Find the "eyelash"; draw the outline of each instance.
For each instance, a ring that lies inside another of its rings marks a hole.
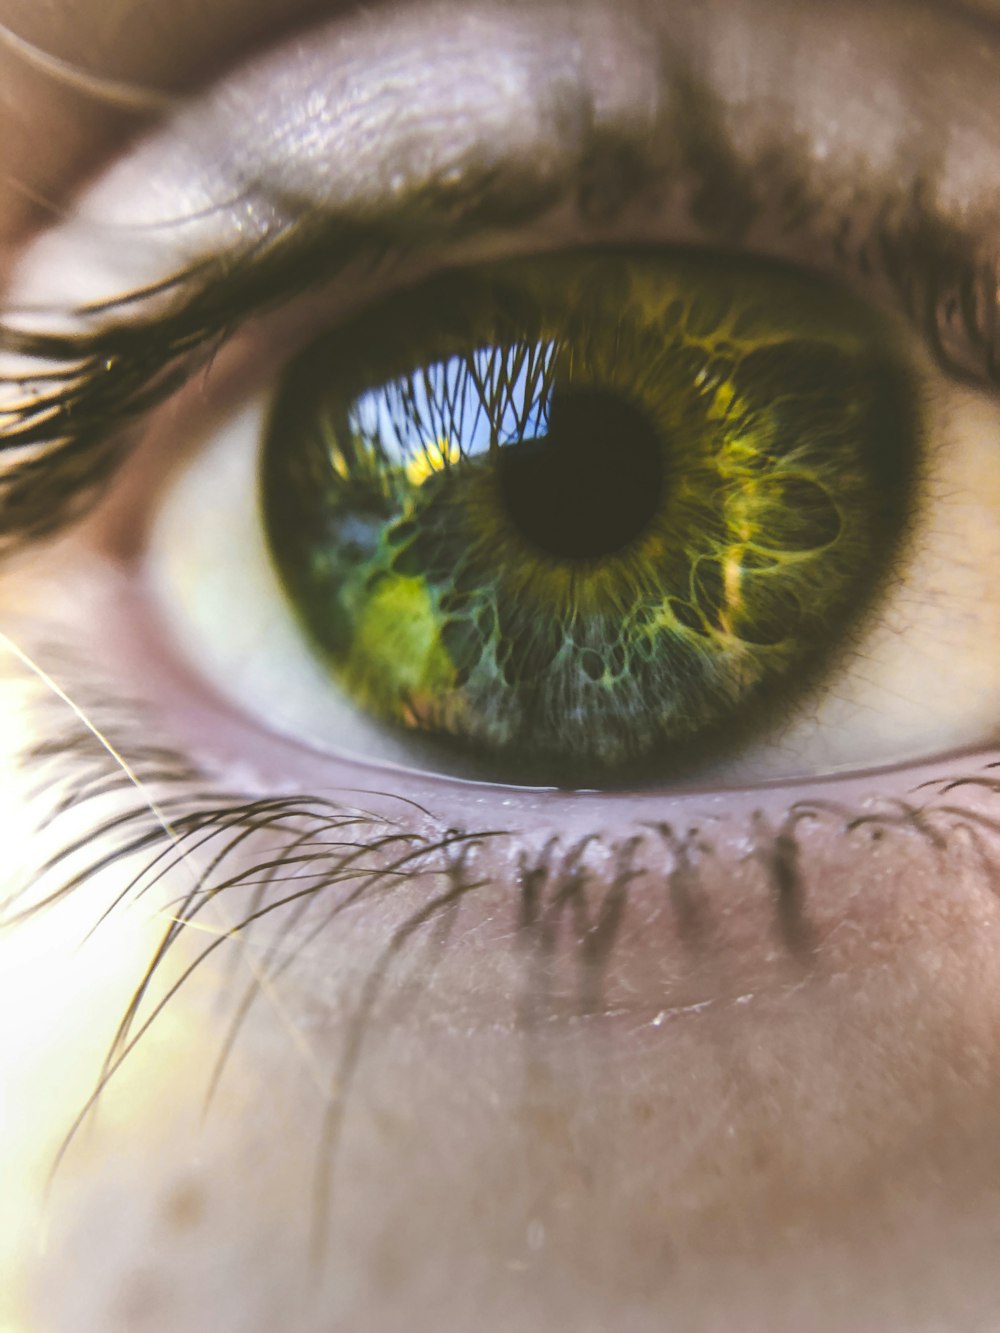
[[[116,1069],[187,976],[229,938],[243,937],[268,913],[289,912],[289,930],[323,896],[320,932],[346,905],[328,897],[342,879],[362,881],[347,896],[353,902],[382,884],[426,880],[433,892],[425,906],[390,935],[383,968],[426,926],[429,932],[454,904],[484,886],[473,877],[476,854],[486,840],[505,841],[517,867],[517,935],[534,957],[548,958],[567,915],[587,924],[572,931],[580,976],[579,1011],[593,1007],[633,880],[644,875],[658,879],[688,945],[697,948],[705,919],[700,899],[706,860],[715,854],[710,831],[695,823],[678,832],[664,823],[611,839],[510,847],[516,835],[501,830],[455,831],[428,824],[423,832],[318,796],[229,797],[204,791],[205,777],[170,749],[152,748],[122,724],[115,706],[101,744],[86,726],[65,732],[44,708],[39,717],[54,739],[22,757],[40,790],[50,785],[53,765],[65,793],[46,823],[57,830],[67,809],[95,811],[92,826],[74,836],[43,866],[35,890],[56,879],[57,887],[25,907],[17,898],[6,905],[9,924],[80,891],[102,873],[140,854],[144,862],[115,905],[139,899],[186,858],[186,846],[222,847],[182,899],[122,1018],[92,1100],[80,1111],[79,1125]],[[19,396],[0,411],[0,449],[11,461],[0,477],[0,548],[12,549],[60,530],[99,496],[129,449],[129,428],[182,384],[249,315],[285,300],[316,278],[318,257],[330,278],[355,263],[380,268],[402,256],[390,226],[380,238],[358,224],[305,215],[245,252],[216,256],[155,285],[78,313],[100,326],[75,335],[31,334],[0,327],[0,350],[47,363],[47,370],[4,382]],[[948,230],[915,195],[890,223],[890,207],[859,241],[847,221],[832,233],[831,251],[843,266],[883,276],[942,366],[963,377],[1000,381],[997,268],[977,255],[975,243]],[[799,837],[800,825],[826,818],[843,838],[866,831],[873,842],[899,831],[943,853],[956,826],[986,840],[1000,832],[1000,824],[973,810],[906,800],[890,811],[851,810],[818,801],[796,803],[773,828],[762,814],[754,818],[747,857],[761,862],[769,879],[778,936],[791,958],[807,960],[812,949]],[[151,1010],[142,1005],[174,944],[208,905],[250,889],[250,911],[203,951]],[[345,1061],[359,1058],[366,1022],[386,973],[377,961],[360,998]],[[701,167],[704,197],[733,186],[732,163],[711,144]],[[811,213],[811,204],[785,175],[780,197],[784,229],[791,234]],[[138,784],[132,809],[103,820],[99,813],[103,798],[133,786],[133,776],[113,759],[126,754]],[[596,911],[590,899],[595,876],[587,858],[597,849],[616,866]],[[211,1081],[214,1087],[259,981],[257,977],[239,1004]],[[237,869],[237,858],[281,831],[283,843]],[[965,783],[1000,793],[1000,782],[981,774],[946,784],[940,796]],[[368,834],[336,852],[325,839],[358,829]],[[271,944],[266,955],[280,970],[296,957]],[[400,845],[412,848],[394,863],[364,866]],[[528,993],[522,1011],[528,1021],[545,996]],[[983,871],[990,879],[1000,866],[982,847]],[[85,859],[109,837],[117,844],[102,857]],[[635,866],[641,847],[652,848],[653,865]],[[270,890],[293,885],[284,897],[264,903]],[[433,886],[442,875],[449,888],[434,897]],[[713,123],[700,94],[704,124]]]
[[[652,879],[683,956],[690,962],[711,957],[715,926],[713,880],[727,882],[749,864],[764,879],[772,924],[767,967],[776,952],[791,970],[785,990],[823,972],[824,928],[812,920],[810,892],[849,841],[862,838],[866,851],[852,862],[866,884],[878,874],[879,855],[903,856],[908,843],[937,858],[943,882],[968,874],[966,848],[971,844],[974,872],[991,893],[1000,877],[1000,819],[947,799],[963,787],[1000,797],[1000,760],[973,774],[933,782],[901,799],[856,808],[819,797],[795,802],[774,820],[758,807],[748,813],[734,853],[716,841],[711,816],[673,825],[661,820],[568,841],[554,834],[539,842],[512,831],[447,829],[415,803],[398,821],[329,796],[228,794],[206,786],[206,776],[170,745],[151,742],[148,712],[106,696],[70,651],[53,638],[43,656],[59,663],[66,684],[59,698],[40,679],[41,696],[31,705],[32,731],[51,738],[21,756],[31,780],[30,808],[49,807],[40,824],[57,845],[26,893],[0,905],[0,929],[9,928],[97,885],[106,874],[122,885],[86,931],[99,932],[105,919],[146,901],[199,851],[213,854],[178,901],[159,894],[153,911],[169,922],[139,971],[89,1095],[80,1104],[50,1167],[53,1177],[118,1071],[192,978],[218,952],[233,944],[219,997],[225,1002],[217,1055],[206,1075],[204,1101],[209,1108],[253,1004],[310,954],[322,961],[321,938],[356,905],[399,896],[405,915],[381,937],[356,982],[338,976],[338,993],[346,1011],[342,1043],[331,1067],[310,1219],[313,1257],[322,1254],[329,1227],[332,1183],[356,1073],[375,1039],[376,1018],[415,985],[419,997],[460,929],[462,905],[496,880],[480,861],[490,843],[514,870],[504,875],[509,925],[500,924],[501,941],[521,970],[512,1022],[525,1038],[553,1022],[616,1018],[602,990],[636,888],[639,900]],[[652,1029],[718,1004],[749,1003],[754,988],[743,985],[741,994],[685,1002],[683,994],[647,1020]],[[204,947],[197,945],[207,912],[237,904]],[[277,923],[254,963],[248,947],[251,932],[268,919]],[[825,858],[807,840],[819,828],[831,835]],[[195,949],[168,969],[182,940]],[[128,806],[109,815],[106,804],[125,795]],[[250,960],[250,979],[240,984],[238,964]],[[558,981],[568,971],[571,994]],[[67,729],[65,704],[76,719]]]
[[[209,361],[243,319],[286,301],[319,279],[332,279],[356,265],[382,271],[421,248],[406,235],[414,202],[441,216],[439,241],[453,240],[489,222],[486,196],[511,211],[504,174],[468,197],[442,186],[441,198],[403,199],[398,214],[379,223],[305,210],[245,247],[204,259],[158,283],[73,313],[87,321],[105,320],[100,328],[67,335],[25,332],[0,323],[0,351],[47,363],[45,371],[0,379],[13,392],[0,411],[0,451],[12,454],[11,465],[0,477],[0,550],[53,533],[79,515],[100,494],[127,451],[126,428],[179,388],[200,362]],[[827,220],[825,244],[834,265],[867,280],[881,278],[942,369],[959,378],[989,383],[1000,381],[1000,269],[978,240],[945,222],[923,198],[928,183],[918,180],[905,197],[894,199],[886,194],[859,236],[851,215]],[[822,201],[810,197],[790,158],[768,160],[753,178],[725,144],[720,106],[707,90],[675,70],[686,115],[679,118],[680,156],[695,179],[687,207],[708,239],[727,245],[740,241],[766,201],[778,200],[771,228],[780,239],[792,239],[822,214]],[[624,173],[616,158],[626,150],[596,141],[578,171],[574,204],[578,217],[615,218],[629,200],[651,184],[640,161]],[[554,201],[529,204],[536,214]]]
[[[139,900],[181,867],[192,871],[192,887],[170,909],[170,923],[115,1041],[111,1056],[120,1054],[149,981],[175,941],[219,895],[253,888],[250,910],[195,959],[195,968],[227,937],[238,937],[271,912],[304,909],[323,896],[325,912],[318,928],[381,889],[426,880],[432,893],[391,935],[389,950],[489,881],[475,879],[475,858],[487,842],[502,843],[502,854],[517,865],[516,935],[543,956],[551,953],[565,913],[578,918],[571,939],[590,994],[597,992],[631,883],[645,875],[661,885],[685,947],[698,946],[705,908],[699,902],[707,860],[730,855],[712,838],[712,818],[690,820],[681,832],[665,820],[646,820],[608,840],[600,830],[565,845],[556,834],[536,842],[505,829],[463,830],[445,827],[421,806],[388,792],[367,793],[411,808],[398,820],[328,796],[206,793],[204,775],[172,747],[139,738],[149,727],[140,705],[130,722],[121,703],[80,707],[82,672],[66,657],[77,723],[67,731],[58,699],[47,693],[33,706],[39,727],[54,738],[25,752],[21,762],[34,779],[30,801],[51,803],[40,829],[56,831],[69,812],[89,811],[84,829],[62,843],[33,876],[30,902],[15,894],[6,902],[0,925],[13,925],[78,893],[104,872],[140,854],[145,858],[108,910]],[[800,827],[829,821],[838,838],[865,832],[874,845],[895,831],[944,855],[958,827],[972,840],[988,884],[1000,868],[988,841],[1000,834],[1000,819],[946,799],[965,788],[1000,797],[999,760],[976,773],[930,780],[903,797],[858,807],[818,796],[794,802],[777,821],[759,807],[750,810],[737,860],[759,862],[769,883],[777,938],[789,956],[805,961],[814,949]],[[135,798],[127,808],[101,818],[101,805],[124,792]],[[264,903],[268,891],[283,884],[295,885],[286,896]],[[207,869],[196,869],[191,856],[212,849]],[[342,882],[350,889],[331,905],[328,895]],[[268,844],[263,860],[252,852],[257,838]],[[116,841],[110,853],[93,853],[109,837]],[[608,888],[594,910],[594,883]],[[432,889],[442,876],[449,887],[442,893]]]

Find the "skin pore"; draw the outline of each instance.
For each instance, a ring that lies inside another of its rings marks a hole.
[[[31,1333],[179,1330],[659,1330],[988,1330],[1000,1305],[1000,1107],[997,813],[987,751],[831,782],[787,782],[754,792],[504,793],[330,759],[278,735],[201,684],[149,607],[141,557],[166,477],[265,375],[273,346],[315,329],[297,307],[292,324],[264,323],[156,409],[104,504],[80,529],[13,553],[0,581],[5,751],[0,819],[12,893],[38,865],[80,842],[33,886],[28,901],[60,894],[48,909],[0,930],[0,1327]],[[252,52],[277,50],[296,20],[337,15],[336,6],[269,0],[157,4],[2,2],[0,20],[38,51],[112,82],[114,104],[12,41],[1,45],[0,238],[7,273],[50,217],[72,209],[79,184],[127,153],[154,115],[125,91],[215,89]],[[989,254],[997,196],[980,170],[969,205],[958,151],[1000,154],[983,96],[1000,53],[990,8],[910,3],[875,16],[856,5],[809,6],[743,5],[748,56],[791,69],[767,34],[781,31],[800,56],[795,83],[827,90],[832,158],[816,160],[822,190],[857,116],[881,127],[885,113],[829,72],[863,66],[865,88],[896,90],[904,67],[909,111],[952,129],[953,154],[939,170],[942,226],[973,217]],[[691,6],[654,1],[587,8],[577,78],[621,42],[595,87],[634,96],[646,37],[667,27],[698,47]],[[423,15],[374,7],[363,33],[337,27],[322,59],[382,58],[402,31],[437,46]],[[213,870],[218,844],[189,839],[163,879],[156,861],[206,808],[232,814],[233,851]],[[512,6],[500,23],[552,41],[535,75],[561,66],[559,5]],[[958,614],[939,623],[939,666],[965,681],[948,639],[980,611],[973,583]],[[202,884],[217,890],[151,970],[159,943]],[[153,975],[119,1068],[114,1034],[148,968]],[[110,822],[143,809],[152,838],[123,859],[128,826]],[[216,946],[146,1028],[145,1021],[206,944]],[[109,1057],[117,1068],[63,1152]],[[945,529],[988,566],[956,510]],[[249,929],[235,929],[264,904],[302,894]],[[236,154],[238,121],[203,156]],[[422,125],[458,135],[459,121],[431,109]],[[439,25],[473,9],[455,1],[430,11]],[[320,39],[305,26],[293,40],[309,53]],[[308,192],[310,162],[287,179]],[[316,161],[347,134],[336,124]],[[63,795],[70,808],[38,828]],[[704,10],[736,22],[722,2]]]

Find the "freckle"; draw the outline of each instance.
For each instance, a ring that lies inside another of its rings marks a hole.
[[[169,1232],[179,1234],[191,1229],[201,1221],[205,1212],[205,1196],[200,1187],[191,1183],[186,1183],[175,1188],[164,1201],[161,1212],[162,1221]]]

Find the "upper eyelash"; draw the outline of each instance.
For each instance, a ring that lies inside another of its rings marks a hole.
[[[131,442],[122,433],[183,384],[200,361],[209,360],[244,318],[292,297],[326,272],[332,277],[355,262],[379,265],[401,249],[373,236],[370,226],[322,224],[322,242],[315,240],[317,218],[305,217],[274,230],[251,246],[197,262],[158,283],[73,312],[87,319],[154,306],[152,313],[113,320],[98,329],[62,334],[28,332],[0,324],[0,350],[45,363],[45,370],[0,378],[12,392],[0,404],[0,452],[11,455],[11,464],[0,472],[0,551],[57,532],[86,508],[113,474]]]
[[[98,496],[129,447],[124,428],[165,399],[246,317],[290,298],[302,289],[359,263],[375,267],[423,248],[429,229],[439,245],[478,228],[501,203],[505,220],[531,221],[556,202],[549,193],[536,198],[528,187],[512,193],[507,175],[486,178],[406,197],[396,214],[379,219],[340,217],[277,199],[292,219],[274,224],[253,243],[204,259],[157,283],[75,312],[89,320],[108,316],[102,327],[66,334],[30,333],[0,322],[0,350],[44,362],[44,370],[0,378],[10,393],[0,407],[0,452],[10,457],[0,474],[0,550],[58,531]],[[1000,267],[986,244],[942,219],[928,201],[931,184],[921,179],[904,195],[888,199],[859,230],[850,215],[827,221],[827,242],[836,261],[863,274],[882,275],[942,368],[961,378],[1000,383]],[[734,159],[721,131],[718,102],[705,90],[677,71],[681,156],[694,179],[687,206],[711,238],[726,245],[740,240],[768,201],[778,233],[791,235],[813,222],[824,201],[810,198],[791,158],[768,161],[755,175]],[[574,204],[581,215],[611,216],[650,183],[620,144],[596,141],[579,170]]]

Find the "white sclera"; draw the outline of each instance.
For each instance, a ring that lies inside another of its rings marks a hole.
[[[829,676],[806,698],[798,698],[773,733],[697,777],[723,783],[792,778],[885,765],[989,743],[1000,734],[1000,664],[994,648],[1000,637],[1000,585],[993,575],[1000,566],[1000,403],[929,372],[929,465],[905,550],[868,622],[843,653],[833,652]],[[148,580],[169,633],[205,680],[262,725],[318,749],[465,776],[488,775],[489,764],[462,766],[365,717],[344,695],[308,645],[271,562],[260,512],[257,463],[268,403],[260,398],[237,411],[170,483],[155,521],[147,556]]]
[[[413,761],[405,741],[381,733],[338,692],[322,664],[310,653],[271,561],[261,518],[258,491],[258,438],[269,404],[259,398],[240,409],[177,477],[156,520],[147,560],[150,586],[171,634],[196,670],[219,691],[265,726],[320,748],[334,748],[402,764]]]

